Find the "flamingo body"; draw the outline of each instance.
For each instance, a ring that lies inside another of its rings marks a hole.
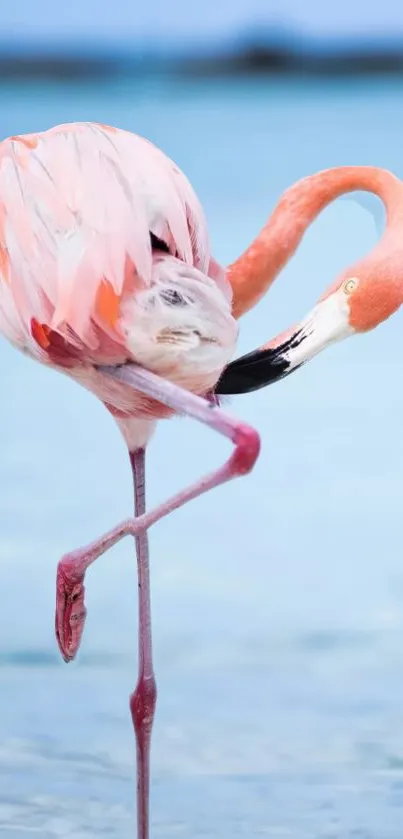
[[[99,374],[98,365],[118,365],[134,361],[198,394],[211,390],[233,353],[238,330],[231,312],[231,288],[221,267],[211,258],[204,212],[189,182],[176,165],[157,148],[140,136],[95,123],[64,124],[41,133],[9,138],[0,145],[0,331],[17,347],[44,364],[51,364],[76,379],[108,405],[128,439],[136,428],[141,445],[146,441],[145,421],[171,412],[151,399]]]

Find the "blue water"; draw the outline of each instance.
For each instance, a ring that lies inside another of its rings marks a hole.
[[[300,839],[401,839],[403,812],[403,620],[402,447],[401,318],[399,314],[372,334],[336,346],[276,387],[234,400],[232,410],[261,430],[264,448],[254,473],[194,503],[159,524],[151,533],[154,634],[159,697],[152,756],[152,836]],[[55,567],[60,556],[128,515],[131,509],[130,475],[123,444],[110,418],[94,398],[73,383],[34,364],[1,343],[0,478],[0,834],[4,839],[134,837],[133,741],[127,701],[136,679],[136,591],[133,546],[126,540],[92,568],[87,583],[88,622],[79,660],[68,667],[59,660],[53,636]],[[403,86],[393,82],[335,85],[282,84],[173,85],[156,80],[145,86],[132,81],[113,87],[1,87],[0,135],[40,129],[69,120],[95,119],[138,131],[158,143],[188,174],[206,207],[216,257],[227,263],[249,243],[284,188],[299,177],[326,166],[352,163],[385,165],[403,177]],[[265,301],[243,320],[239,350],[250,349],[303,315],[338,271],[364,253],[377,240],[378,206],[340,200],[324,212]],[[227,444],[191,421],[177,420],[162,424],[150,448],[148,460],[149,503],[153,504],[224,458]]]

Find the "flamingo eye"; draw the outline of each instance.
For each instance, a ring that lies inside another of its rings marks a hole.
[[[356,278],[350,278],[344,283],[343,288],[344,292],[347,294],[351,294],[356,288],[358,284],[358,279]]]

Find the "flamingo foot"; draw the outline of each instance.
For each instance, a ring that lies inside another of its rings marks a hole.
[[[81,643],[86,617],[84,574],[78,574],[71,562],[71,558],[67,556],[60,561],[57,569],[56,590],[56,604],[55,629],[58,645],[63,658],[66,663],[74,659]]]
[[[58,645],[63,658],[67,662],[73,660],[77,653],[82,639],[86,616],[84,579],[87,568],[99,557],[126,535],[132,535],[143,530],[147,524],[145,518],[136,520],[130,519],[121,523],[87,546],[73,551],[65,555],[60,561],[57,568],[56,587],[56,598],[55,631]]]

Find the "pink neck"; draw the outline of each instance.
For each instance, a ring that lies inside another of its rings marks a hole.
[[[373,192],[381,198],[385,205],[387,216],[387,231],[399,220],[403,220],[403,184],[391,172],[373,167],[342,167],[322,171],[298,182],[285,192],[265,226],[251,245],[228,269],[227,275],[233,289],[233,312],[235,317],[239,317],[255,305],[266,292],[278,274],[296,250],[307,228],[328,204],[343,194],[358,190]]]

